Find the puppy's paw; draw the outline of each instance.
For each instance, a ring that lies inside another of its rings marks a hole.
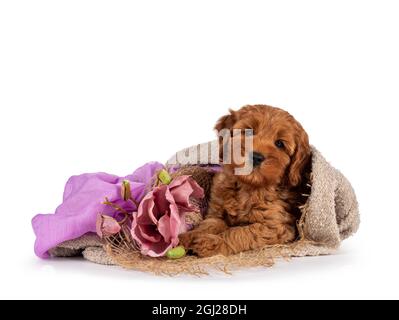
[[[196,233],[192,232],[194,231],[188,231],[190,232],[186,232],[179,235],[179,244],[183,246],[187,250],[189,250],[195,237]]]
[[[193,252],[200,257],[208,257],[213,256],[218,254],[222,254],[226,255],[228,254],[225,249],[225,245],[224,241],[220,236],[211,234],[197,234],[194,238],[190,247]]]

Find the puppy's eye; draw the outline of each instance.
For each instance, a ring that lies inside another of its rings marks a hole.
[[[276,140],[275,143],[276,147],[281,149],[284,148],[284,142],[281,140]]]
[[[245,136],[249,136],[248,137],[255,135],[255,133],[253,129],[245,129],[244,132]]]

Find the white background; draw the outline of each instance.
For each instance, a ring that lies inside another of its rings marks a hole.
[[[398,162],[399,53],[398,36],[399,26],[397,1],[247,1],[82,1],[14,1],[0,1],[0,195],[1,199],[0,246],[0,298],[85,298],[178,299],[357,298],[399,298],[398,255],[399,213],[397,203]],[[159,277],[122,269],[95,265],[80,259],[42,261],[33,255],[34,237],[29,220],[37,213],[52,213],[61,200],[64,184],[69,176],[79,173],[101,171],[125,175],[149,160],[166,161],[172,153],[186,146],[213,139],[213,124],[227,109],[253,103],[263,103],[285,108],[300,121],[309,133],[311,140],[335,166],[345,173],[356,189],[361,210],[362,224],[358,234],[344,243],[337,256],[302,258],[277,263],[272,269],[254,269],[235,273],[233,277],[217,274],[204,278],[184,276],[175,278]]]

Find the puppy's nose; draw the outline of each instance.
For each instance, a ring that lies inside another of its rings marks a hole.
[[[252,155],[252,161],[254,166],[259,166],[265,159],[265,158],[262,154],[257,152],[253,152]]]

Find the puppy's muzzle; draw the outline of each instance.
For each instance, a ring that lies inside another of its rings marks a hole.
[[[255,167],[260,165],[265,159],[265,158],[262,154],[257,152],[253,152],[252,155],[252,162],[254,167],[255,165]]]

